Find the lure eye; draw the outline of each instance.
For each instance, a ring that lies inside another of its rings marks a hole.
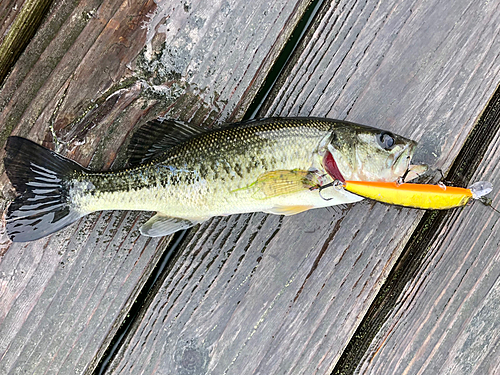
[[[382,132],[377,136],[377,140],[380,146],[386,150],[390,150],[394,147],[395,143],[394,135],[389,132]]]

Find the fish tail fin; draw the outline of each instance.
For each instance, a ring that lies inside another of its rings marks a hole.
[[[5,149],[6,153],[4,160],[5,169],[8,177],[19,195],[11,202],[6,215],[6,228],[9,238],[15,242],[25,242],[39,239],[63,228],[74,222],[86,214],[79,212],[70,204],[67,184],[68,178],[73,171],[86,170],[82,166],[47,149],[29,140],[13,136],[8,138]]]

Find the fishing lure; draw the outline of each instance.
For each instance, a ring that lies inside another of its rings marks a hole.
[[[337,182],[337,186],[357,195],[374,200],[385,203],[421,209],[447,209],[464,206],[472,199],[478,199],[486,195],[492,191],[493,187],[491,183],[482,181],[475,183],[468,188],[452,187],[441,184],[436,185],[407,183],[363,181],[345,181],[343,182]]]

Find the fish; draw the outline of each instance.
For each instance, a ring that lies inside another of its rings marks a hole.
[[[349,122],[324,118],[291,118],[268,118],[229,124],[216,129],[209,129],[168,120],[147,122],[134,133],[128,146],[129,160],[127,168],[115,171],[94,171],[22,137],[12,136],[7,139],[4,160],[6,173],[17,193],[17,197],[11,202],[6,214],[6,232],[13,242],[24,242],[36,240],[58,231],[92,212],[107,210],[135,210],[157,212],[140,229],[141,234],[152,237],[165,236],[205,221],[212,217],[254,212],[262,212],[281,215],[292,215],[311,209],[361,201],[362,197],[344,190],[326,189],[321,192],[316,187],[326,185],[337,179],[354,179],[387,182],[397,181],[404,173],[409,180],[426,171],[426,165],[410,165],[417,142],[376,128]]]
[[[475,183],[468,188],[455,187],[442,184],[435,185],[431,184],[421,184],[390,182],[356,181],[344,181],[339,186],[348,191],[366,198],[389,204],[421,209],[442,210],[465,206],[472,199],[479,199],[488,194],[493,190],[492,183],[485,181],[480,181]]]

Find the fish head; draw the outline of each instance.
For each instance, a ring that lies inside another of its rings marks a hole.
[[[382,181],[387,182],[396,181],[404,175],[407,182],[428,170],[426,165],[411,165],[411,159],[417,145],[416,142],[390,132],[362,125],[341,122],[337,124],[329,135],[325,151],[330,153],[341,175],[345,180],[372,181]]]

